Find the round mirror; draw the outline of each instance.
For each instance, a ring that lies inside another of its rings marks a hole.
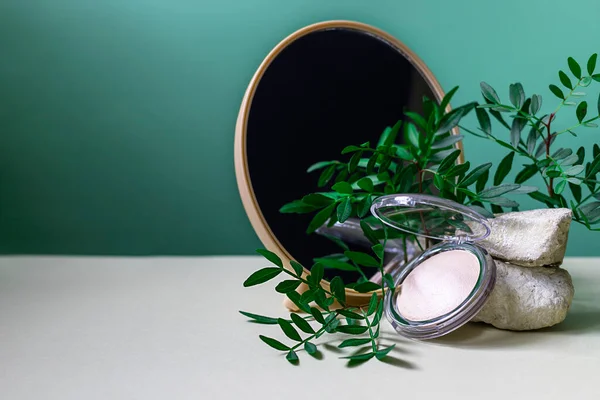
[[[383,130],[402,119],[405,110],[421,112],[423,95],[440,102],[443,95],[440,86],[423,62],[402,43],[388,34],[365,24],[345,21],[330,21],[309,26],[292,34],[275,47],[262,63],[252,79],[244,97],[236,126],[235,159],[237,180],[244,206],[254,228],[264,245],[285,259],[294,259],[307,267],[314,264],[312,259],[341,250],[332,241],[318,234],[306,234],[307,227],[312,218],[311,214],[282,214],[278,211],[285,204],[317,190],[318,172],[309,174],[306,168],[319,161],[335,159],[346,145],[377,141]],[[328,280],[341,272],[336,270],[325,276]]]

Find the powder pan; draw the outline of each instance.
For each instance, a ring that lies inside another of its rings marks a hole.
[[[449,200],[426,195],[406,194],[396,194],[381,197],[375,200],[371,208],[371,213],[383,223],[393,228],[414,235],[422,243],[433,241],[439,242],[423,252],[407,264],[391,271],[397,292],[387,291],[384,300],[385,314],[396,331],[403,336],[415,339],[433,339],[450,333],[468,322],[481,310],[494,286],[496,278],[496,266],[490,255],[475,243],[485,238],[490,234],[490,227],[485,217],[470,208]],[[476,281],[472,289],[458,305],[450,311],[425,320],[412,320],[403,316],[398,307],[398,296],[402,294],[402,285],[412,272],[426,261],[443,253],[456,250],[465,251],[473,255],[479,265]]]

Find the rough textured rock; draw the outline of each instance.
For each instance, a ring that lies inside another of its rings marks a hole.
[[[556,325],[564,320],[573,299],[574,289],[570,275],[566,270],[556,267],[524,267],[510,264],[500,261],[496,261],[497,271],[496,285],[483,308],[473,320],[488,323],[498,328],[512,330],[533,330]]]
[[[572,215],[572,210],[564,208],[542,209],[501,214],[494,218],[488,220],[491,227],[491,233],[489,237],[476,244],[484,248],[495,258],[508,261],[512,264],[524,266],[537,266],[560,265],[564,258]]]

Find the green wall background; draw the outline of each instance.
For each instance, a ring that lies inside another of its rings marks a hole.
[[[456,85],[462,86],[455,103],[478,98],[478,81],[486,80],[506,96],[509,82],[523,81],[526,91],[547,94],[544,109],[555,107],[546,86],[557,79],[556,70],[566,67],[567,55],[584,61],[600,48],[600,3],[596,0],[565,2],[542,0],[507,0],[499,2],[453,0],[295,1],[269,0],[88,0],[1,0],[0,5],[0,253],[145,254],[249,254],[260,244],[247,220],[238,196],[233,170],[233,140],[236,115],[245,87],[262,58],[282,37],[310,23],[331,19],[350,19],[372,24],[397,36],[424,59],[446,90]],[[490,143],[473,137],[465,138],[466,157],[474,163],[499,162],[503,153]],[[600,255],[598,237],[574,225],[568,255]],[[590,147],[600,138],[600,130],[581,131],[580,139],[561,137],[566,145]]]

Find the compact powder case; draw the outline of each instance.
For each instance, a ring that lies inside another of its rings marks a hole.
[[[435,245],[427,249],[407,264],[392,271],[396,291],[387,290],[384,300],[385,315],[399,334],[413,339],[430,339],[446,335],[470,321],[482,308],[495,284],[496,276],[496,265],[489,254],[474,243],[487,237],[490,233],[490,227],[485,217],[465,206],[449,200],[426,195],[410,194],[385,195],[375,200],[370,212],[385,225],[413,235],[419,243],[435,241]]]

